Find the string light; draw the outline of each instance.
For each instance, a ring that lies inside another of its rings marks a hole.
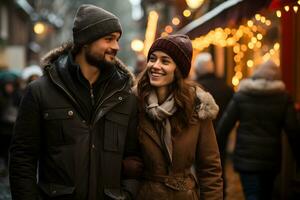
[[[173,30],[172,26],[169,25],[165,27],[165,32],[170,33],[174,32],[173,31]]]
[[[188,17],[191,16],[191,11],[187,9],[183,11],[183,15],[184,17]]]
[[[274,49],[277,51],[278,49],[279,51],[280,45],[279,43],[275,43],[274,45]]]
[[[298,6],[293,6],[293,9],[296,14],[298,10]]]
[[[258,33],[256,37],[257,37],[258,40],[262,40],[263,36],[261,33]]]
[[[254,24],[252,20],[248,20],[247,25],[250,27],[254,26],[252,25]]]
[[[187,5],[192,9],[196,9],[200,7],[204,2],[204,0],[186,0]]]
[[[137,39],[133,39],[135,40],[132,40],[131,45],[132,50],[136,51],[137,52],[141,52],[143,50],[144,46],[144,45],[143,41]]]
[[[232,79],[232,83],[235,87],[236,86],[239,84],[239,80],[235,75]]]
[[[262,44],[262,40],[266,32],[266,28],[272,24],[271,20],[260,14],[256,14],[252,20],[248,20],[245,25],[240,25],[237,29],[223,28],[217,28],[211,31],[205,35],[196,38],[192,41],[193,47],[196,51],[202,51],[212,45],[224,47],[232,47],[233,52],[234,54],[233,59],[235,63],[234,68],[234,75],[232,78],[232,83],[236,88],[241,80],[244,76],[242,70],[244,65],[245,66],[250,69],[258,64],[271,58],[276,60],[276,58],[279,63],[279,43],[275,43],[271,49]],[[249,51],[255,51],[256,49],[260,49],[260,53],[261,51],[267,52],[262,56],[258,56],[255,54],[254,59],[247,59],[247,55],[249,55]],[[276,11],[276,15],[281,17],[281,10]]]
[[[33,28],[35,33],[39,35],[43,34],[45,32],[46,28],[45,24],[41,22],[37,22],[34,26],[34,28]]]
[[[289,8],[288,4],[287,6],[284,6],[284,10],[287,12],[288,12],[290,8]]]
[[[176,26],[180,24],[180,21],[178,17],[174,17],[172,20],[172,24]]]
[[[248,60],[247,63],[247,67],[251,68],[255,65],[254,64],[253,60]]]
[[[260,22],[261,16],[260,14],[256,14],[255,17],[255,18],[258,22],[259,20]]]
[[[281,16],[281,12],[282,11],[278,10],[276,12],[277,17],[280,18]]]

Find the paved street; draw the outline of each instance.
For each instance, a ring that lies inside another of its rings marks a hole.
[[[233,169],[232,163],[231,160],[228,159],[225,166],[226,170],[227,183],[226,194],[226,199],[224,200],[244,200],[244,198],[242,190],[240,181],[239,176]]]

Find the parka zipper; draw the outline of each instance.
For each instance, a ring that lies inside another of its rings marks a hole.
[[[96,109],[95,115],[93,116],[92,121],[91,121],[94,126],[94,122],[96,115],[97,117],[96,112],[97,114],[99,109],[103,103],[104,102],[115,94],[123,90],[126,86],[126,84],[124,84],[124,86],[118,90],[115,91],[108,96],[99,103]]]
[[[93,107],[95,103],[94,93],[93,92],[93,88],[90,84],[90,94],[92,105]]]

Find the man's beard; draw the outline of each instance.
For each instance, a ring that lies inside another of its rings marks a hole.
[[[99,69],[100,70],[104,70],[105,68],[112,67],[115,65],[115,60],[111,61],[106,61],[103,54],[103,57],[97,56],[91,53],[90,49],[87,49],[87,51],[85,51],[85,58],[88,64],[89,64]]]

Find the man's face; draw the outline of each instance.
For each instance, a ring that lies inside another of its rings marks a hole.
[[[85,53],[85,58],[88,63],[100,69],[104,67],[108,64],[114,64],[115,62],[115,57],[119,49],[119,45],[118,42],[120,37],[120,33],[118,32],[114,32],[95,41],[90,44],[85,48],[84,47]]]

